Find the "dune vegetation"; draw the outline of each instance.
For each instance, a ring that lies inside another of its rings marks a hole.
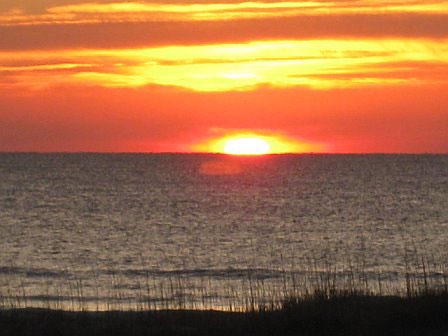
[[[232,304],[232,295],[226,304],[215,306],[210,295],[203,288],[200,300],[190,295],[189,283],[179,277],[172,277],[166,287],[148,288],[142,282],[136,288],[138,301],[131,302],[117,294],[107,304],[91,301],[80,280],[70,286],[73,294],[70,298],[54,295],[43,305],[34,305],[36,298],[28,294],[24,288],[13,295],[12,290],[2,287],[0,298],[0,335],[217,335],[442,335],[448,334],[448,277],[444,265],[435,265],[431,259],[417,258],[412,262],[406,261],[401,291],[387,282],[379,272],[375,278],[359,262],[341,273],[328,263],[326,269],[315,265],[315,271],[306,273],[301,279],[285,271],[280,286],[270,287],[250,273],[245,280],[243,292],[236,293],[239,304]],[[153,291],[158,291],[159,302],[149,300],[155,295]],[[232,289],[223,288],[222,292],[232,294]]]

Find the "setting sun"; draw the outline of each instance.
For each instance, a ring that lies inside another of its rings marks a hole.
[[[206,140],[195,144],[190,147],[193,152],[218,153],[222,153],[232,155],[252,155],[275,154],[293,153],[320,152],[326,149],[325,145],[302,140],[291,138],[281,134],[277,134],[270,132],[261,132],[218,130],[216,136],[210,137]]]
[[[224,145],[224,152],[228,154],[239,155],[257,155],[268,154],[270,151],[270,146],[268,142],[262,139],[258,138],[250,137],[252,138],[243,137],[245,138],[236,138],[227,140]]]

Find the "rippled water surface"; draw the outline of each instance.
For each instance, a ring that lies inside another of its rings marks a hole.
[[[304,275],[330,265],[335,272],[345,272],[348,265],[362,263],[364,271],[374,278],[380,273],[391,282],[399,281],[409,256],[423,256],[443,263],[448,240],[448,155],[280,155],[257,157],[230,157],[214,155],[150,154],[146,155],[116,154],[0,154],[0,278],[3,298],[21,295],[36,302],[61,301],[72,302],[74,296],[93,301],[166,301],[182,295],[191,301],[209,299],[216,305],[242,295],[247,289],[247,278],[263,282],[263,289],[273,290],[281,285],[286,273]]]

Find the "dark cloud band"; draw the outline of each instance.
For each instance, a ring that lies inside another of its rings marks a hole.
[[[346,38],[389,38],[393,37],[402,38],[448,38],[448,15],[414,14],[382,14],[380,15],[345,15],[323,16],[305,16],[282,18],[235,20],[230,21],[180,22],[159,22],[80,24],[31,25],[23,26],[0,26],[0,50],[26,50],[80,48],[133,48],[149,46],[178,45],[198,45],[202,44],[243,42],[257,40],[297,39]]]

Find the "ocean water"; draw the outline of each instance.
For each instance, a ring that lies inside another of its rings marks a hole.
[[[370,282],[373,289],[402,288],[406,272],[426,273],[441,285],[444,281],[448,238],[448,155],[272,155],[256,157],[235,157],[207,154],[26,154],[0,153],[0,305],[45,305],[67,309],[120,309],[146,307],[232,308],[247,304],[255,298],[260,302],[267,302],[292,290],[301,291],[333,274],[342,287],[349,281]]]

